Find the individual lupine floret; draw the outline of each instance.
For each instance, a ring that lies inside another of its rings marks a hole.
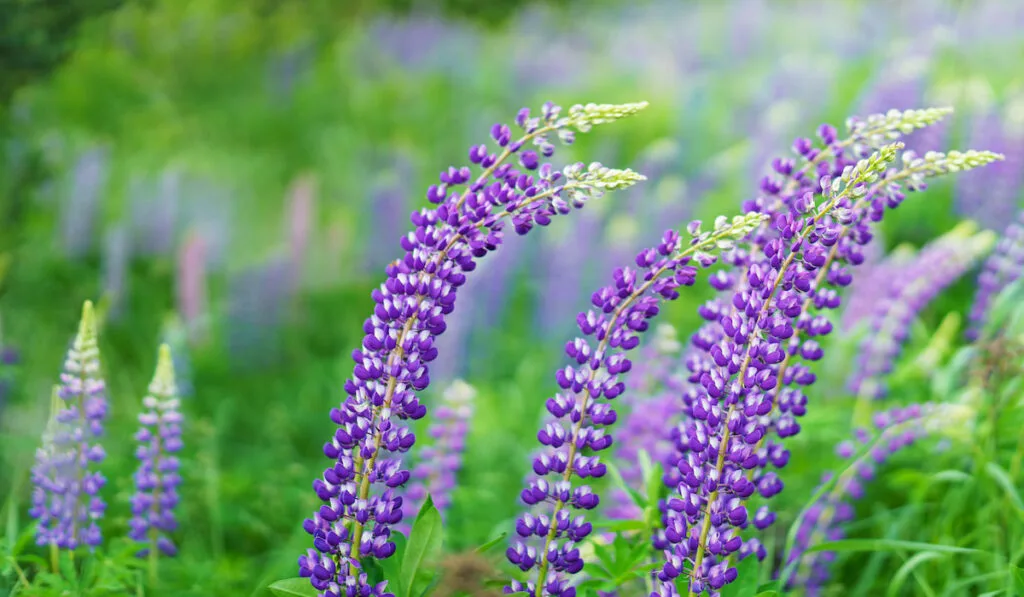
[[[138,557],[156,557],[155,549],[167,556],[176,556],[177,550],[169,535],[178,528],[174,510],[179,502],[178,488],[181,483],[179,458],[175,455],[183,448],[180,405],[170,347],[164,343],[160,348],[155,373],[142,402],[143,410],[138,417],[141,427],[134,437],[138,443],[136,455],[140,462],[134,476],[136,492],[131,500],[130,538],[145,546],[137,553]]]
[[[839,141],[834,128],[822,126],[817,133],[826,147],[818,150],[809,139],[798,139],[793,148],[804,163],[799,169],[794,160],[776,159],[772,167],[779,176],[762,179],[761,196],[744,204],[745,211],[768,213],[772,222],[749,235],[746,245],[723,259],[738,269],[711,280],[717,289],[731,293],[732,301],[714,300],[703,306],[699,313],[710,322],[691,338],[695,351],[686,359],[692,385],[683,395],[686,420],[677,442],[681,455],[677,475],[666,474],[666,482],[679,494],[668,502],[664,532],[655,537],[655,546],[666,551],[666,563],[659,575],[661,594],[675,595],[675,578],[686,572],[690,595],[717,590],[737,577],[730,564],[731,556],[766,555],[756,538],[744,543],[737,533],[752,524],[758,529],[768,528],[775,517],[766,507],[750,516],[743,503],[755,490],[766,499],[782,491],[782,479],[768,467],[781,468],[789,461],[789,451],[768,436],[788,437],[800,431],[795,418],[806,413],[807,398],[799,387],[815,382],[815,374],[797,359],[816,361],[824,355],[818,339],[832,330],[829,320],[810,311],[837,308],[840,303],[836,289],[852,281],[848,267],[863,262],[862,246],[872,240],[871,225],[905,198],[898,182],[906,180],[911,191],[925,188],[923,177],[994,161],[1002,157],[988,152],[929,154],[923,160],[906,151],[900,170],[886,170],[901,145],[884,146],[870,157],[850,164],[873,146],[940,119],[948,109],[898,111],[849,122],[850,138]]]
[[[429,187],[426,198],[438,207],[412,212],[411,221],[417,228],[400,241],[406,255],[388,266],[386,282],[371,294],[376,304],[372,316],[365,321],[362,347],[353,352],[354,376],[344,384],[348,399],[329,414],[338,427],[323,453],[334,462],[312,486],[323,504],[303,526],[313,537],[314,550],[299,558],[299,571],[324,597],[336,597],[342,594],[385,595],[386,582],[371,587],[358,559],[362,557],[387,558],[397,549],[390,538],[391,527],[401,522],[403,500],[396,490],[410,478],[396,455],[410,450],[416,438],[401,421],[421,418],[427,412],[416,395],[430,384],[428,364],[437,357],[436,338],[446,330],[446,318],[454,309],[457,293],[480,258],[499,248],[507,225],[523,236],[536,225],[545,226],[556,216],[567,214],[607,191],[627,187],[644,178],[631,170],[608,169],[598,164],[569,166],[560,172],[542,160],[554,154],[553,134],[564,143],[572,143],[576,131],[587,132],[592,126],[632,115],[647,106],[643,103],[616,105],[575,105],[563,116],[559,107],[549,103],[536,118],[524,107],[514,121],[524,135],[514,140],[512,128],[498,123],[490,130],[497,150],[482,144],[471,147],[468,160],[481,170],[477,175],[468,167],[451,167],[440,174],[440,184]],[[518,156],[519,169],[507,161]]]
[[[888,291],[877,304],[871,323],[871,333],[865,336],[858,352],[858,363],[849,381],[849,390],[857,395],[873,398],[883,398],[887,393],[886,377],[892,370],[909,335],[911,325],[919,313],[943,290],[971,269],[990,249],[994,240],[991,232],[976,233],[976,225],[966,222],[925,246],[915,258],[894,276]]]
[[[600,499],[589,485],[573,483],[577,479],[601,478],[607,470],[598,453],[612,446],[612,437],[606,430],[618,418],[610,403],[627,389],[623,380],[633,365],[626,353],[639,345],[640,337],[660,310],[660,302],[679,298],[679,287],[693,285],[700,267],[708,267],[718,260],[712,253],[727,248],[762,222],[761,214],[751,214],[733,219],[719,218],[711,232],[702,232],[698,221],[687,227],[691,238],[688,242],[675,230],[666,231],[658,245],[641,251],[635,258],[636,267],[617,268],[613,273],[613,283],[595,292],[591,298],[593,308],[579,314],[576,321],[583,335],[567,343],[564,351],[572,362],[554,374],[560,391],[546,402],[547,411],[558,420],[546,424],[537,435],[545,449],[533,459],[534,476],[520,496],[531,511],[518,518],[515,528],[518,537],[505,554],[510,562],[525,572],[536,571],[526,583],[513,579],[505,589],[506,593],[526,593],[536,596],[572,597],[575,593],[570,577],[584,566],[577,543],[591,534],[592,526],[583,513],[596,507]]]
[[[836,480],[832,488],[802,513],[785,561],[785,568],[794,572],[783,580],[789,590],[798,586],[810,597],[817,597],[829,576],[829,566],[835,559],[835,553],[827,551],[804,555],[809,548],[824,541],[836,541],[845,538],[844,523],[853,519],[855,501],[863,497],[866,484],[874,480],[878,468],[904,448],[950,424],[966,422],[970,408],[962,405],[922,403],[899,407],[877,413],[873,417],[873,431],[858,429],[854,432],[852,440],[845,440],[836,446],[836,454],[843,459],[851,462],[846,466],[839,465],[843,471],[836,479],[833,473],[823,475],[822,484],[827,485]]]
[[[966,333],[969,340],[973,341],[978,339],[987,320],[990,307],[995,296],[1020,278],[1024,271],[1024,211],[1021,211],[998,240],[993,252],[986,260],[978,277],[976,293],[969,314],[969,326]]]
[[[108,410],[104,381],[101,376],[96,321],[92,303],[85,301],[78,331],[66,356],[56,393],[60,401],[51,427],[44,436],[43,447],[37,452],[35,465],[32,471],[33,492],[30,513],[38,522],[36,537],[38,544],[72,551],[83,544],[93,549],[101,543],[102,537],[98,523],[105,511],[105,503],[98,494],[107,481],[95,467],[106,458],[100,442]]]
[[[461,467],[470,421],[474,412],[475,388],[461,380],[456,380],[445,390],[443,401],[434,414],[435,419],[428,428],[428,435],[434,440],[433,444],[421,450],[417,465],[411,471],[411,483],[407,490],[403,505],[404,517],[415,516],[428,494],[443,519],[452,499],[452,493],[456,485],[456,476]]]
[[[676,392],[678,388],[677,367],[681,346],[676,337],[675,328],[668,324],[660,324],[655,330],[655,338],[641,349],[643,354],[636,361],[633,374],[626,381],[626,390],[619,402],[628,409],[620,426],[614,457],[620,468],[621,479],[630,487],[642,487],[643,474],[638,464],[641,452],[645,452],[653,462],[662,465],[663,469],[673,465],[675,452],[670,431],[679,417]],[[625,490],[617,488],[610,492],[610,502],[603,513],[608,519],[636,520],[644,514]]]

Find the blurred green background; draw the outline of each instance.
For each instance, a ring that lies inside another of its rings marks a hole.
[[[168,595],[260,595],[269,580],[295,575],[295,559],[309,543],[299,524],[317,503],[309,485],[326,464],[319,448],[333,430],[326,413],[344,397],[342,387],[384,264],[400,255],[399,239],[440,169],[465,162],[469,145],[484,142],[491,123],[510,121],[520,106],[648,100],[652,105],[640,116],[593,131],[555,159],[635,168],[651,178],[637,188],[611,195],[494,256],[466,290],[426,395],[428,405],[448,381],[462,375],[480,391],[467,457],[446,532],[453,551],[481,544],[509,526],[543,406],[577,311],[616,264],[687,218],[737,213],[742,200],[755,195],[762,166],[824,121],[841,125],[848,115],[931,105],[954,105],[958,112],[946,125],[911,136],[914,148],[976,147],[1010,152],[1024,140],[1024,7],[1018,2],[615,1],[500,2],[153,0],[0,1],[0,250],[5,254],[0,309],[3,345],[17,351],[19,364],[5,367],[0,412],[0,488],[8,515],[26,525],[27,476],[55,380],[84,299],[101,300],[105,313],[101,342],[113,404],[108,446],[106,536],[124,534],[131,484],[134,419],[161,340],[171,340],[187,394],[181,556],[167,571]],[[972,175],[935,184],[925,199],[909,201],[884,222],[884,244],[921,244],[968,217],[998,229],[1019,202],[1019,187]],[[695,306],[711,293],[701,285],[667,310],[684,339],[695,329]],[[790,464],[794,500],[815,484],[824,463],[811,458]],[[964,304],[973,282],[965,281],[930,308],[929,323]],[[822,408],[805,426],[847,424]],[[826,433],[796,439],[829,447],[836,437]],[[1010,159],[1000,175],[1010,181],[1021,164]],[[845,351],[856,338],[837,340]]]

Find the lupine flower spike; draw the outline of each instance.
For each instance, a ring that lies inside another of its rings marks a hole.
[[[416,439],[402,421],[424,417],[426,410],[416,395],[430,383],[428,364],[438,356],[435,339],[447,329],[446,317],[454,310],[457,292],[481,258],[499,247],[509,223],[520,236],[560,215],[567,214],[606,192],[628,187],[644,178],[631,170],[608,169],[600,164],[574,164],[560,172],[544,161],[554,153],[553,135],[568,145],[577,133],[639,112],[647,104],[573,106],[564,117],[559,107],[548,103],[540,116],[532,117],[528,109],[521,110],[514,121],[523,134],[516,140],[510,126],[496,123],[490,131],[496,148],[481,144],[469,149],[469,161],[479,169],[449,167],[425,195],[436,207],[411,213],[415,229],[400,241],[406,255],[387,266],[387,280],[372,295],[376,304],[372,316],[365,321],[363,345],[353,352],[354,375],[344,386],[349,398],[329,415],[339,427],[323,449],[333,462],[312,485],[323,504],[303,526],[313,538],[313,548],[299,558],[299,571],[323,597],[386,595],[386,581],[371,586],[359,558],[388,558],[397,548],[390,538],[391,527],[403,521],[403,499],[396,490],[411,477],[397,456],[411,449]],[[508,162],[517,155],[519,167]]]
[[[108,409],[104,382],[101,375],[95,316],[92,303],[88,301],[84,304],[78,332],[67,354],[57,390],[59,401],[51,425],[44,435],[42,448],[37,451],[35,465],[32,471],[33,492],[30,513],[38,522],[36,537],[38,545],[68,550],[84,545],[92,549],[99,545],[102,537],[98,523],[105,511],[105,504],[98,494],[107,481],[95,467],[106,457],[100,442]]]
[[[926,177],[977,167],[1002,158],[990,152],[927,153],[923,158],[904,151],[900,168],[888,168],[902,148],[899,136],[936,122],[950,111],[946,109],[896,111],[848,121],[849,137],[841,140],[832,126],[819,127],[820,149],[810,139],[798,139],[793,148],[799,160],[777,158],[772,164],[775,174],[762,179],[760,196],[744,204],[744,211],[766,214],[768,223],[752,233],[739,249],[723,256],[736,269],[710,278],[715,289],[729,293],[729,300],[715,299],[701,307],[699,314],[709,322],[692,337],[693,350],[687,361],[691,386],[683,395],[686,418],[678,436],[678,476],[666,474],[666,479],[681,478],[668,502],[664,532],[655,538],[655,545],[665,552],[665,564],[658,574],[660,595],[677,595],[676,579],[684,574],[690,596],[719,590],[738,576],[732,559],[767,555],[755,536],[744,541],[738,533],[753,524],[759,531],[768,528],[776,517],[766,506],[750,515],[744,503],[755,491],[767,499],[783,490],[783,482],[771,468],[782,468],[789,461],[789,452],[770,435],[783,439],[799,432],[797,418],[806,413],[807,397],[799,386],[809,386],[817,378],[808,366],[798,361],[818,361],[824,354],[818,338],[832,332],[830,319],[813,311],[840,307],[838,288],[847,286],[852,278],[849,268],[864,262],[862,247],[872,241],[872,226],[905,198],[901,182],[911,191],[924,190]]]
[[[987,320],[990,308],[995,297],[1024,274],[1024,211],[1020,211],[1016,218],[1006,229],[1002,236],[998,241],[994,251],[985,262],[978,278],[976,294],[969,315],[968,339],[973,341],[979,338]]]
[[[613,445],[608,429],[618,418],[612,402],[627,389],[623,380],[633,365],[626,353],[639,345],[640,335],[649,328],[650,320],[659,313],[661,301],[679,298],[679,287],[694,285],[699,267],[708,268],[718,260],[712,252],[729,249],[736,240],[746,235],[763,221],[762,214],[750,214],[732,219],[719,218],[711,231],[702,232],[699,220],[687,227],[688,240],[674,230],[667,231],[658,245],[641,251],[635,258],[635,267],[619,267],[613,273],[613,283],[592,294],[593,308],[578,315],[577,324],[583,335],[567,343],[564,350],[571,363],[554,374],[560,391],[546,402],[547,411],[557,420],[546,424],[536,436],[545,449],[532,461],[535,476],[521,492],[521,499],[531,510],[517,520],[515,528],[518,537],[506,553],[508,560],[525,572],[537,571],[530,581],[513,580],[505,588],[505,593],[525,593],[539,597],[575,597],[570,577],[585,566],[577,544],[593,531],[584,513],[598,506],[599,497],[585,480],[602,478],[607,470],[598,453]]]
[[[463,380],[456,380],[445,390],[443,401],[435,413],[435,420],[427,430],[434,443],[421,451],[417,464],[411,472],[411,482],[406,495],[407,502],[403,503],[404,517],[415,517],[428,493],[435,507],[443,519],[452,500],[452,493],[456,485],[456,476],[461,466],[470,420],[474,411],[473,404],[477,391]]]
[[[860,346],[858,363],[849,382],[849,391],[865,399],[881,399],[887,395],[886,376],[893,370],[916,317],[941,291],[957,280],[975,265],[977,261],[990,251],[995,236],[987,230],[976,234],[977,226],[969,221],[964,223],[925,246],[916,257],[894,276],[888,292],[879,299],[871,323],[871,333],[866,336]]]
[[[168,344],[162,344],[154,377],[142,402],[143,410],[138,418],[141,427],[134,437],[138,443],[136,455],[140,462],[134,476],[136,492],[131,499],[132,516],[129,537],[144,546],[137,553],[139,558],[149,557],[151,580],[155,580],[158,554],[173,556],[178,552],[169,536],[177,527],[174,509],[179,501],[177,489],[181,482],[177,453],[182,449],[180,401],[178,396],[171,352]]]

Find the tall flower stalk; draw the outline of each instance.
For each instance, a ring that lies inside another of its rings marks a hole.
[[[969,314],[969,326],[967,332],[968,340],[978,340],[986,323],[993,300],[1000,292],[1020,278],[1024,271],[1024,211],[1020,211],[999,239],[993,252],[984,263],[977,282],[977,290]]]
[[[871,332],[860,345],[858,361],[849,382],[849,391],[865,399],[886,397],[888,390],[885,376],[892,371],[910,331],[911,325],[919,313],[943,290],[962,276],[991,249],[994,239],[990,232],[976,233],[976,224],[965,222],[929,244],[894,277],[887,293],[880,298],[871,321]]]
[[[649,328],[650,320],[660,312],[662,300],[678,299],[679,287],[694,285],[699,267],[708,267],[718,260],[711,252],[728,248],[762,222],[761,214],[751,214],[733,219],[718,218],[712,231],[702,232],[699,220],[688,225],[689,241],[673,229],[666,232],[657,246],[643,250],[635,257],[635,267],[619,267],[613,273],[613,283],[592,294],[592,308],[579,314],[576,322],[583,335],[566,344],[565,352],[572,363],[557,371],[554,379],[561,390],[546,402],[547,411],[556,419],[540,430],[537,437],[545,449],[533,459],[534,476],[520,495],[523,502],[537,513],[527,512],[515,522],[518,538],[506,552],[508,560],[525,572],[536,571],[535,577],[525,583],[513,579],[506,588],[506,593],[525,593],[536,596],[572,597],[576,594],[569,577],[583,569],[584,563],[576,544],[591,534],[592,526],[583,513],[598,506],[599,498],[588,484],[574,482],[604,476],[606,468],[598,453],[613,445],[608,429],[618,418],[611,402],[625,391],[624,377],[633,367],[626,353],[639,345],[640,335]]]
[[[182,418],[170,346],[163,344],[160,348],[155,373],[142,404],[144,409],[138,417],[140,428],[134,437],[138,443],[136,455],[140,462],[133,477],[136,491],[131,500],[132,516],[129,537],[143,546],[137,554],[140,558],[148,558],[151,584],[157,580],[158,555],[173,556],[178,552],[169,535],[178,527],[174,511],[179,501],[177,489],[181,482],[177,453],[183,448],[181,433]]]
[[[411,470],[411,482],[403,503],[404,515],[416,516],[428,494],[441,517],[445,518],[446,512],[452,501],[452,494],[456,485],[456,476],[462,465],[463,454],[473,412],[476,389],[462,380],[455,380],[444,392],[443,401],[434,414],[435,420],[427,430],[434,443],[421,451],[417,465]]]
[[[771,525],[775,516],[765,507],[750,516],[744,503],[755,491],[767,499],[783,490],[782,480],[770,468],[781,468],[789,461],[789,452],[769,435],[783,439],[799,432],[798,418],[806,412],[807,397],[800,388],[816,381],[811,369],[797,360],[816,361],[824,355],[818,339],[832,331],[831,321],[811,309],[836,309],[840,303],[836,287],[846,287],[852,278],[848,268],[864,261],[861,247],[872,240],[871,226],[905,198],[901,182],[911,191],[925,188],[925,177],[976,167],[1002,157],[988,152],[903,154],[901,169],[889,169],[903,144],[888,142],[940,119],[948,109],[895,111],[848,122],[849,138],[840,141],[833,127],[823,125],[817,133],[825,147],[817,149],[809,139],[798,139],[793,147],[803,164],[799,169],[792,159],[776,159],[772,166],[777,175],[764,178],[761,185],[762,195],[744,205],[745,210],[767,214],[769,223],[751,234],[744,247],[725,258],[737,268],[717,286],[731,295],[731,301],[715,300],[702,307],[701,314],[709,323],[692,338],[696,351],[687,362],[693,385],[683,396],[687,419],[678,439],[680,482],[668,504],[664,536],[656,537],[656,545],[665,550],[666,562],[659,575],[662,595],[676,595],[676,579],[684,574],[690,596],[720,589],[737,578],[732,556],[765,555],[755,537],[744,543],[738,533],[752,523],[760,530]]]
[[[58,399],[52,421],[43,437],[43,444],[36,454],[36,462],[31,476],[34,487],[30,515],[38,521],[36,540],[39,545],[71,551],[83,545],[94,548],[101,543],[102,535],[98,524],[105,511],[105,504],[99,493],[107,481],[95,467],[106,458],[100,442],[108,410],[104,381],[101,376],[96,321],[92,303],[85,301],[78,332],[67,354],[56,395]]]
[[[553,134],[564,143],[572,143],[575,134],[638,112],[647,104],[573,106],[564,117],[559,107],[548,103],[537,118],[524,108],[514,122],[523,135],[514,140],[512,127],[496,123],[490,132],[496,148],[476,144],[469,151],[469,161],[480,170],[451,167],[440,174],[440,184],[429,187],[426,198],[438,207],[416,211],[410,217],[416,229],[401,240],[406,255],[387,266],[387,281],[372,293],[376,308],[364,325],[363,346],[353,352],[354,375],[344,386],[349,398],[329,416],[339,426],[323,453],[334,462],[312,486],[323,504],[303,526],[313,537],[314,548],[299,558],[299,571],[324,597],[336,597],[341,594],[385,595],[386,582],[371,587],[358,559],[365,557],[390,558],[396,547],[390,539],[391,526],[402,522],[402,498],[396,492],[411,476],[396,456],[411,449],[416,438],[401,421],[422,418],[426,411],[416,395],[430,384],[428,364],[436,358],[435,338],[446,330],[446,318],[454,309],[457,292],[480,259],[499,247],[509,223],[520,236],[608,191],[627,187],[644,178],[632,171],[605,168],[599,164],[574,164],[560,172],[541,160],[554,154]],[[508,161],[518,156],[518,169]]]

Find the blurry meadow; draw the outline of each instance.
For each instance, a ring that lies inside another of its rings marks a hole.
[[[95,302],[100,352],[110,400],[103,465],[107,564],[128,553],[137,417],[163,342],[171,348],[184,422],[176,557],[161,561],[159,584],[144,588],[142,567],[90,594],[266,595],[271,582],[296,575],[296,558],[312,545],[301,521],[321,505],[310,485],[327,464],[322,447],[337,427],[328,413],[341,402],[385,266],[404,254],[400,242],[440,170],[466,161],[466,148],[486,141],[493,122],[509,122],[521,105],[650,102],[644,112],[584,136],[558,154],[556,163],[591,161],[637,170],[648,180],[589,202],[585,210],[520,238],[510,233],[500,254],[485,257],[460,294],[460,309],[448,323],[421,399],[429,414],[411,425],[423,442],[445,390],[462,379],[475,389],[474,407],[443,530],[445,555],[438,594],[499,594],[501,585],[458,588],[458,557],[515,529],[523,487],[566,342],[576,335],[576,316],[617,267],[689,220],[735,213],[754,196],[771,160],[826,121],[841,127],[848,116],[935,106],[956,108],[944,121],[905,137],[911,150],[982,149],[1005,153],[1005,161],[937,180],[886,217],[836,323],[798,436],[787,438],[786,490],[773,502],[778,522],[761,541],[777,551],[826,472],[843,461],[833,450],[864,419],[863,384],[888,383],[887,407],[942,400],[958,383],[940,375],[964,341],[982,264],[1024,203],[1024,4],[1011,0],[882,2],[769,0],[510,3],[476,13],[470,5],[396,7],[346,3],[128,0],[85,14],[50,69],[14,81],[0,111],[0,533],[0,593],[53,595],[18,579],[48,555],[32,538],[30,470],[50,413],[50,398],[86,300]],[[921,471],[966,470],[939,438],[907,449],[878,470],[847,533],[854,538],[959,544],[1012,527],[1005,565],[1010,577],[1024,571],[1022,536],[1019,419],[1006,419],[1007,470],[990,494],[1018,518],[969,532],[928,509],[944,499]],[[1024,576],[957,588],[956,581],[990,571],[970,563],[948,573],[950,551],[840,549],[823,594],[792,586],[786,593],[838,595],[1024,595]],[[899,296],[891,287],[941,271],[950,273],[933,294],[920,293],[890,374],[864,358],[864,340],[883,333],[868,321]],[[715,293],[702,279],[663,311],[659,338],[675,355],[702,322],[697,308]],[[503,542],[477,575],[500,580],[508,571]],[[930,521],[948,526],[927,539],[913,534]],[[30,14],[32,2],[11,2],[11,14]],[[417,448],[402,457],[412,465],[423,454]]]

